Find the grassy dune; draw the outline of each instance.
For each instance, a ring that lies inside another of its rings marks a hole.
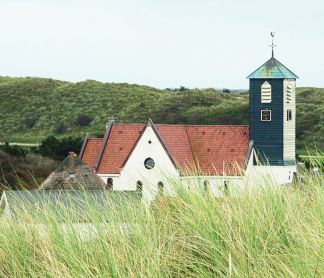
[[[144,123],[150,118],[157,123],[224,124],[248,124],[248,93],[221,93],[214,89],[187,89],[183,91],[162,90],[151,87],[132,84],[103,83],[91,80],[76,83],[40,78],[20,78],[0,77],[0,142],[25,142],[36,143],[52,134],[61,137],[72,135],[72,136],[83,137],[87,131],[94,135],[102,135],[108,116],[114,116],[118,122],[140,122]],[[307,147],[316,147],[324,151],[324,89],[318,88],[297,88],[297,150],[303,150]]]
[[[323,260],[324,236],[324,177],[306,175],[303,184],[299,184],[294,188],[277,188],[273,187],[237,198],[229,196],[223,199],[216,199],[207,194],[188,192],[178,189],[178,197],[168,198],[161,197],[149,208],[142,205],[137,206],[132,203],[120,210],[113,206],[103,212],[92,209],[91,204],[83,215],[94,224],[96,235],[90,240],[80,240],[80,228],[73,226],[74,211],[63,212],[64,232],[62,230],[62,223],[48,210],[43,210],[38,214],[22,213],[23,222],[0,220],[0,277],[7,277],[324,277]],[[37,225],[42,218],[46,232],[40,233]]]

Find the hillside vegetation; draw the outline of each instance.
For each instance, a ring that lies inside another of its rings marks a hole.
[[[52,134],[61,137],[69,135],[83,137],[86,132],[96,135],[102,135],[108,116],[114,116],[118,122],[146,122],[150,117],[154,122],[163,123],[219,124],[248,124],[248,93],[221,93],[213,89],[200,89],[162,90],[146,86],[125,84],[105,83],[89,80],[83,82],[75,83],[39,78],[20,78],[0,77],[0,141],[23,142],[38,142]],[[299,88],[297,94],[297,148],[302,149],[314,146],[324,150],[324,89],[308,88]]]
[[[9,154],[4,152],[0,149],[0,194],[2,194],[2,191],[6,189],[31,189],[38,188],[42,181],[44,181],[55,168],[57,164],[56,161],[40,155],[31,153],[24,156],[17,156]]]

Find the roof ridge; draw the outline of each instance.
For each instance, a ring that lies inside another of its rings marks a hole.
[[[192,126],[197,127],[248,127],[250,126],[246,124],[244,125],[238,125],[232,124],[228,125],[224,124],[205,124],[207,125],[201,124],[167,124],[161,123],[163,124],[155,124],[155,126],[162,126],[160,125],[169,126],[181,126],[188,127]]]
[[[95,163],[93,167],[95,171],[96,172],[97,172],[100,166],[100,165],[104,151],[105,151],[106,145],[108,141],[110,133],[114,124],[114,121],[109,120],[108,122],[108,126],[106,127],[105,134],[102,140],[101,147],[99,150],[98,155],[95,161]]]
[[[273,58],[275,61],[275,63],[281,74],[284,79],[285,77],[285,76],[281,70],[280,65],[278,65],[278,63],[281,64],[277,59]]]
[[[153,128],[152,129],[166,153],[169,157],[171,161],[175,167],[177,166],[174,159],[171,154],[165,143],[161,137],[158,131],[155,126],[155,125],[151,119],[150,118],[145,126],[144,124],[144,126],[134,145],[123,163],[122,167],[125,167],[130,157],[136,148],[143,135],[147,129],[149,127]]]
[[[260,66],[250,74],[246,77],[247,79],[256,72],[260,69],[267,63],[272,59],[275,59],[272,57],[269,59]]]
[[[292,74],[297,78],[299,78],[296,74],[287,67],[284,65],[278,60],[274,58],[276,62],[276,63],[280,63],[278,64],[285,68]],[[278,66],[280,71],[281,71],[279,66],[277,65]]]

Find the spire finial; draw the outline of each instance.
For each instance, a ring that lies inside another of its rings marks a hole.
[[[274,43],[274,38],[275,34],[276,33],[272,32],[270,34],[272,38],[272,44],[270,46],[272,49],[272,58],[274,58],[274,49],[276,46]]]

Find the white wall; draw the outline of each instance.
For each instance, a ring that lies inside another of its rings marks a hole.
[[[116,190],[126,190],[121,188],[123,187],[120,184],[120,174],[97,174],[104,182],[105,183],[107,184],[107,179],[109,178],[113,178],[113,189]]]
[[[202,192],[204,189],[204,184],[207,180],[207,186],[209,191],[216,197],[224,197],[227,193],[232,196],[236,196],[240,194],[244,189],[244,176],[201,176],[197,177],[191,176],[181,177],[181,182],[184,187],[191,191],[196,191],[198,190]],[[226,182],[228,190],[226,192],[225,182]]]
[[[152,200],[157,192],[158,183],[162,182],[164,186],[164,190],[165,194],[172,194],[172,189],[169,180],[172,179],[176,179],[179,177],[179,173],[156,135],[152,127],[148,126],[142,135],[121,172],[118,182],[118,187],[113,187],[117,190],[136,190],[136,185],[137,181],[141,181],[143,184],[143,198],[148,201]],[[154,168],[149,170],[143,165],[146,158],[152,158],[155,162]]]
[[[139,141],[129,158],[125,166],[121,171],[120,175],[101,174],[100,176],[106,183],[108,177],[112,177],[114,181],[114,190],[123,191],[128,190],[135,191],[137,181],[141,181],[143,185],[143,200],[149,202],[153,200],[158,191],[158,183],[162,182],[164,186],[164,195],[175,195],[175,186],[180,186],[186,188],[191,191],[204,191],[204,182],[207,181],[208,190],[216,197],[222,197],[226,195],[224,180],[228,185],[228,193],[232,196],[238,196],[248,189],[259,188],[271,184],[275,184],[280,185],[292,183],[293,174],[296,170],[296,166],[257,166],[253,165],[253,155],[255,155],[254,149],[248,163],[244,176],[181,176],[175,167],[152,128],[148,126]],[[155,167],[150,170],[145,168],[144,163],[145,159],[151,157],[155,162]]]
[[[283,90],[284,94],[283,103],[283,155],[284,160],[295,160],[295,140],[296,136],[295,132],[296,128],[296,106],[295,102],[296,90],[296,81],[292,79],[285,79],[283,85],[284,86]],[[288,109],[292,111],[292,120],[287,121],[287,111]],[[291,90],[291,100],[288,102],[287,97],[288,85]]]
[[[253,154],[250,158],[245,175],[245,183],[249,188],[260,187],[265,186],[270,184],[274,185],[283,185],[292,183],[293,176],[296,171],[296,166],[265,166],[253,165],[253,155],[257,155],[253,149]]]

